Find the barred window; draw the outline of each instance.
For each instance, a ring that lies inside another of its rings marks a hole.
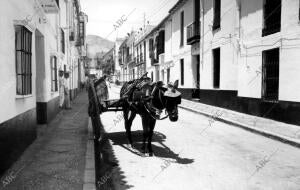
[[[31,32],[25,27],[20,25],[16,25],[18,26],[15,26],[15,47],[16,55],[15,53],[16,59],[16,91],[17,95],[27,95],[32,94],[32,32]]]
[[[53,92],[57,92],[58,90],[58,78],[57,75],[58,75],[57,71],[58,73],[57,68],[57,58],[56,56],[52,56],[50,60],[51,62],[51,91]]]
[[[262,79],[262,96],[263,100],[268,101],[278,101],[279,85],[279,69],[280,53],[279,48],[274,48],[276,49],[267,50],[263,51],[263,58]]]

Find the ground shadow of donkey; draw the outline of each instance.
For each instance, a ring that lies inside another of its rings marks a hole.
[[[133,144],[133,148],[128,147],[128,142],[126,136],[126,132],[119,132],[109,133],[108,132],[107,137],[112,141],[113,145],[118,145],[134,154],[138,155],[139,156],[145,157],[145,154],[141,152],[143,152],[142,147],[143,141],[142,139],[143,133],[142,129],[137,131],[132,131]],[[168,147],[163,143],[165,141],[166,137],[165,135],[159,132],[154,132],[153,137],[153,142],[157,142],[162,146],[158,146],[154,144],[153,145],[154,155],[157,157],[164,158],[168,158],[176,160],[176,163],[183,164],[189,164],[194,162],[194,159],[185,158],[181,158],[180,156],[180,152],[174,152]]]

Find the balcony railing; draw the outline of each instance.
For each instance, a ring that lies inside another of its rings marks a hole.
[[[187,44],[190,45],[200,41],[200,22],[196,21],[194,22],[187,27]]]
[[[48,13],[58,13],[59,11],[59,0],[40,0],[41,5],[45,12]]]

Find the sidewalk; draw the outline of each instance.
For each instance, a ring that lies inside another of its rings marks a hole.
[[[212,106],[201,103],[196,102],[183,99],[180,107],[184,109],[205,115],[205,116],[212,117],[213,120],[218,120],[229,124],[234,125],[259,134],[290,144],[294,146],[300,147],[300,126],[288,124],[260,117],[250,115],[237,112],[222,108]]]
[[[1,180],[0,189],[19,189],[42,190],[59,190],[74,189],[83,190],[86,153],[88,136],[87,130],[88,126],[87,102],[88,102],[86,93],[80,93],[72,104],[72,110],[62,110],[52,122],[48,124],[42,136],[37,138],[32,145],[28,148],[17,162],[3,176]],[[4,185],[4,180],[5,178],[10,180],[6,180],[6,185]]]

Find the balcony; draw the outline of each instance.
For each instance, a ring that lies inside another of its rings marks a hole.
[[[45,12],[48,13],[58,13],[59,11],[59,0],[40,0],[41,5]]]
[[[165,60],[165,54],[163,53],[164,54],[160,54],[159,57],[159,63],[160,65],[164,64]]]
[[[69,41],[75,41],[75,32],[70,32]]]
[[[128,63],[132,62],[132,54],[129,54],[126,58],[126,62]]]
[[[152,66],[157,64],[158,63],[158,59],[155,58],[155,54],[153,50],[151,53],[150,51],[150,58],[151,64]]]
[[[194,44],[195,43],[200,41],[200,22],[194,21],[196,22],[194,22],[187,27],[187,44],[190,45]]]

